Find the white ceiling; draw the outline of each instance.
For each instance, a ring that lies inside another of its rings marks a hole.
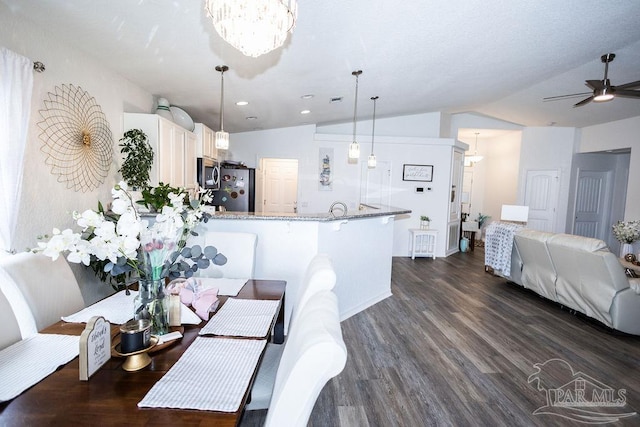
[[[231,67],[225,75],[225,130],[232,132],[293,126],[309,123],[326,124],[352,121],[355,78],[350,73],[361,68],[358,119],[371,118],[373,105],[369,98],[378,95],[377,118],[428,112],[475,112],[526,126],[586,126],[640,115],[640,99],[617,98],[611,102],[572,108],[581,98],[542,103],[543,97],[589,91],[583,81],[602,79],[604,68],[599,56],[612,51],[617,55],[608,72],[614,86],[640,79],[640,0],[547,0],[525,1],[501,0],[379,0],[323,1],[300,0],[297,27],[282,48],[258,58],[245,57],[220,38],[205,15],[202,1],[154,0],[0,0],[0,11],[26,16],[46,32],[88,53],[108,67],[156,96],[161,96],[187,111],[197,121],[218,128],[220,76],[213,68],[222,63]],[[329,104],[331,97],[344,97],[343,103]],[[233,104],[238,100],[250,101],[244,108]],[[300,99],[304,94],[315,94],[312,100]],[[302,109],[311,109],[311,115],[299,115]]]

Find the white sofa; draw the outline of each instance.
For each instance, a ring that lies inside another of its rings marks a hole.
[[[601,322],[609,327],[629,334],[640,335],[640,279],[627,277],[616,255],[610,252],[605,242],[601,240],[574,235],[549,233],[526,229],[522,229],[515,232],[510,273],[508,279],[545,297],[584,314]]]

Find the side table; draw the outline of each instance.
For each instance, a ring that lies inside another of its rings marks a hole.
[[[438,231],[433,229],[409,229],[411,234],[410,245],[411,258],[413,259],[417,256],[431,257],[435,259],[436,244]]]

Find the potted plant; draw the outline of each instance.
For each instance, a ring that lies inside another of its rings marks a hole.
[[[164,206],[171,206],[172,202],[171,198],[168,196],[172,193],[183,198],[188,204],[188,200],[187,198],[188,194],[186,190],[182,188],[172,187],[170,185],[160,182],[157,187],[147,187],[141,191],[142,199],[136,201],[137,204],[145,206],[151,212],[160,212]]]
[[[140,129],[132,129],[124,133],[120,140],[121,153],[125,156],[124,161],[119,171],[122,175],[123,179],[131,188],[143,190],[149,188],[150,173],[153,163],[154,155],[152,147],[148,142],[147,135]]]
[[[420,217],[420,228],[423,229],[429,229],[430,223],[431,220],[430,220],[429,216],[423,215],[421,216]]]

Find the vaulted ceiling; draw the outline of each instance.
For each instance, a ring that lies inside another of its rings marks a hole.
[[[385,1],[380,0],[322,1],[299,0],[299,13],[296,27],[283,47],[258,58],[245,57],[219,37],[205,14],[202,1],[118,0],[0,0],[0,11],[29,19],[35,27],[82,51],[156,96],[161,96],[187,111],[195,121],[218,127],[220,76],[213,68],[222,63],[231,67],[225,75],[225,129],[232,132],[292,126],[308,123],[326,124],[352,121],[354,88],[353,70],[364,70],[360,80],[359,119],[372,117],[371,96],[378,96],[377,117],[383,117],[439,111],[450,113],[473,112],[528,126],[548,125],[581,127],[640,115],[640,99],[617,98],[612,101],[572,108],[582,97],[544,103],[542,97],[589,92],[583,81],[602,79],[604,68],[599,56],[613,51],[617,58],[610,64],[609,77],[614,85],[640,80],[640,2],[629,0],[544,0],[520,2],[509,0],[425,0]],[[341,97],[344,101],[330,104],[330,99]],[[241,100],[250,102],[242,107],[234,105]],[[302,109],[312,110],[310,114],[300,115]],[[307,94],[315,95],[309,100],[300,97]]]

